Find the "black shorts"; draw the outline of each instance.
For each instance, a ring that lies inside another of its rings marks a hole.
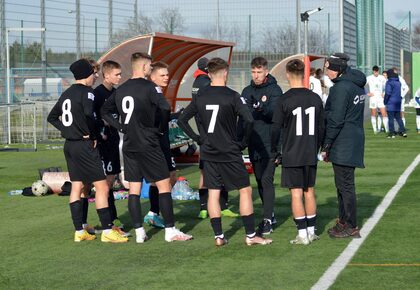
[[[228,162],[215,162],[206,160],[203,165],[204,165],[203,172],[203,184],[205,188],[212,189],[222,189],[223,186],[227,192],[235,189],[241,189],[250,186],[249,176],[247,172],[246,168],[242,160],[238,161]]]
[[[169,178],[169,172],[164,155],[160,149],[160,146],[154,150],[152,150],[145,152],[123,152],[124,166],[124,175],[126,180],[130,182],[142,182],[143,178],[148,182],[154,182]]]
[[[285,188],[301,188],[305,190],[310,187],[314,187],[316,178],[317,166],[316,165],[312,166],[292,167],[282,167],[281,176],[281,186]]]
[[[101,159],[99,153],[98,149],[93,147],[93,141],[89,140],[72,141],[66,140],[64,146],[64,153],[71,181],[80,181],[89,184],[93,182],[103,180],[106,178]]]
[[[172,155],[170,148],[162,148],[162,151],[164,155],[169,172],[175,171],[176,169],[176,165],[174,157]]]
[[[119,144],[115,142],[105,142],[107,141],[100,143],[98,146],[99,151],[103,164],[104,169],[107,175],[115,175],[120,173],[121,172],[121,168],[119,152]]]

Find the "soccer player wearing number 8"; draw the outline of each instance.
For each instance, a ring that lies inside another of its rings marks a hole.
[[[169,242],[177,240],[182,241],[189,240],[193,237],[183,233],[175,228],[169,174],[164,155],[160,147],[159,138],[168,127],[170,107],[163,95],[161,89],[145,78],[151,71],[151,56],[145,53],[135,53],[131,56],[132,72],[132,78],[123,83],[107,100],[104,104],[101,111],[104,120],[124,134],[122,150],[124,161],[125,178],[129,183],[129,189],[128,208],[136,234],[136,243],[142,243],[148,238],[142,225],[142,217],[140,203],[140,191],[143,178],[150,182],[155,182],[159,192],[159,205],[165,224],[165,240]],[[161,118],[158,129],[155,125],[155,117],[159,109]],[[121,123],[111,115],[117,110],[121,118]]]
[[[102,225],[103,230],[101,238],[101,242],[111,242],[116,243],[127,242],[127,239],[112,229],[112,222],[108,205],[108,188],[101,160],[96,145],[95,119],[94,118],[93,107],[94,95],[91,87],[94,80],[94,70],[90,63],[84,58],[73,63],[69,68],[77,81],[62,94],[56,104],[51,111],[47,119],[54,127],[61,131],[62,136],[66,139],[64,147],[64,153],[66,160],[72,186],[70,197],[70,209],[73,222],[76,231],[74,237],[74,241],[79,242],[83,240],[92,240],[97,238],[83,229],[82,223],[83,215],[82,205],[80,199],[83,187],[89,187],[93,183],[96,189],[95,200],[97,212]]]
[[[179,117],[178,123],[185,133],[200,145],[200,157],[204,162],[203,174],[205,187],[209,189],[208,208],[211,223],[215,236],[215,246],[224,246],[227,242],[222,230],[221,217],[221,210],[219,200],[221,187],[224,185],[227,191],[239,188],[240,198],[240,213],[242,217],[246,234],[245,241],[247,245],[260,244],[270,244],[271,240],[256,236],[255,229],[255,220],[253,212],[252,191],[250,186],[249,177],[242,159],[242,151],[247,145],[252,132],[253,120],[244,100],[238,93],[226,87],[226,83],[228,71],[228,63],[220,58],[213,58],[208,63],[208,69],[211,82],[210,86],[200,90],[197,95]],[[243,117],[245,132],[242,142],[237,142],[237,120],[238,116]],[[187,122],[197,115],[200,120],[198,124],[200,135],[196,134]]]
[[[272,138],[272,161],[276,164],[282,164],[281,179],[281,187],[289,188],[291,195],[291,203],[292,213],[298,230],[298,234],[295,239],[290,241],[293,244],[300,244],[307,245],[318,238],[315,232],[316,214],[316,202],[314,189],[317,167],[317,154],[324,136],[324,111],[322,102],[318,95],[304,87],[303,81],[305,64],[300,60],[295,59],[288,62],[286,66],[286,75],[291,88],[283,96],[276,108],[273,115]],[[282,131],[282,141],[281,152],[275,151],[280,135]]]

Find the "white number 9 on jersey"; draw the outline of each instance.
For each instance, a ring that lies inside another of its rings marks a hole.
[[[132,96],[125,96],[122,100],[122,110],[126,115],[124,122],[124,124],[128,124],[131,118],[134,108],[134,100]]]

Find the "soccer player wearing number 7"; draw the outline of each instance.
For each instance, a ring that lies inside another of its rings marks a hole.
[[[228,242],[223,233],[221,221],[221,210],[219,201],[221,188],[224,184],[227,191],[239,188],[240,198],[240,210],[246,233],[245,241],[247,245],[260,244],[264,245],[272,242],[272,240],[258,237],[254,231],[255,221],[253,212],[252,191],[250,186],[249,177],[242,159],[242,151],[247,145],[252,132],[253,124],[253,118],[246,105],[246,101],[236,92],[226,86],[228,70],[228,63],[220,58],[212,58],[207,65],[211,82],[210,86],[200,90],[178,119],[178,123],[185,133],[200,145],[200,158],[204,160],[203,177],[204,186],[209,189],[208,209],[210,220],[215,236],[215,246],[223,246]],[[242,117],[244,121],[245,134],[243,140],[237,141],[237,117]],[[199,126],[200,135],[195,134],[188,121],[197,115],[200,119]]]
[[[291,88],[286,92],[278,103],[273,115],[272,136],[272,161],[277,165],[282,163],[281,180],[281,187],[289,188],[291,195],[291,204],[293,216],[298,230],[298,234],[295,239],[290,241],[291,244],[299,244],[306,245],[315,240],[319,239],[315,232],[316,220],[316,201],[314,188],[317,168],[317,154],[322,144],[325,129],[324,122],[324,111],[322,101],[317,94],[304,87],[304,64],[301,60],[295,59],[288,62],[286,66],[286,76]],[[282,138],[281,152],[276,152],[276,147],[282,131]]]
[[[93,102],[95,97],[91,87],[94,81],[94,70],[89,61],[84,58],[73,63],[69,68],[77,81],[62,94],[56,104],[51,111],[47,119],[53,126],[60,130],[62,135],[66,140],[64,146],[64,153],[66,160],[72,186],[70,196],[70,207],[71,215],[75,229],[74,241],[79,242],[83,240],[92,240],[97,237],[88,233],[82,226],[83,214],[82,204],[80,199],[83,187],[89,187],[93,183],[96,189],[95,200],[97,212],[103,229],[101,241],[116,243],[127,242],[127,238],[122,236],[116,231],[112,229],[112,222],[108,204],[108,186],[99,153],[96,147],[96,135],[95,120],[93,110]]]
[[[169,242],[191,240],[192,236],[183,233],[175,228],[169,173],[165,158],[160,145],[159,139],[168,128],[170,107],[162,93],[162,89],[144,78],[150,75],[152,58],[147,53],[133,53],[131,57],[132,71],[132,78],[123,83],[107,100],[102,107],[101,112],[104,120],[124,134],[122,150],[124,163],[125,177],[129,184],[128,208],[136,234],[136,243],[142,243],[148,238],[142,225],[143,220],[141,212],[140,197],[141,183],[143,179],[156,184],[159,192],[159,205],[165,224],[165,240]],[[155,126],[155,120],[158,109],[160,117],[159,128]],[[121,118],[121,123],[111,115],[117,110]]]

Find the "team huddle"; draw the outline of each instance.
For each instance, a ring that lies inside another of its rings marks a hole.
[[[292,213],[299,233],[290,244],[308,245],[320,238],[316,233],[316,210],[315,185],[318,159],[333,163],[337,191],[339,216],[335,225],[327,231],[332,238],[360,237],[356,219],[356,199],[354,181],[354,171],[357,166],[363,168],[364,141],[363,120],[365,74],[347,67],[348,55],[337,53],[328,58],[325,65],[327,75],[334,83],[324,108],[321,98],[304,86],[305,63],[297,59],[287,62],[286,75],[291,88],[284,94],[273,76],[269,74],[267,61],[260,56],[251,61],[252,82],[240,94],[226,86],[229,66],[222,58],[200,59],[196,82],[204,76],[207,86],[193,86],[192,102],[181,112],[171,115],[171,108],[163,93],[169,79],[168,66],[162,62],[153,62],[149,54],[138,52],[131,55],[132,77],[115,89],[121,78],[121,65],[111,60],[102,63],[103,83],[92,90],[100,66],[83,58],[69,66],[77,82],[62,94],[47,118],[65,137],[64,152],[72,185],[69,204],[72,220],[75,228],[74,241],[95,240],[95,230],[87,224],[88,208],[87,196],[93,185],[97,212],[102,227],[101,242],[126,243],[131,233],[125,232],[118,218],[112,188],[115,176],[121,172],[119,153],[120,136],[122,136],[122,160],[125,180],[129,183],[128,210],[138,243],[144,243],[148,239],[142,223],[164,228],[166,242],[187,241],[194,238],[176,228],[171,190],[176,180],[176,167],[170,149],[168,122],[177,118],[179,127],[200,146],[200,218],[210,218],[216,246],[223,246],[229,243],[223,232],[221,216],[238,216],[227,208],[227,191],[239,190],[239,211],[245,231],[245,244],[250,245],[267,245],[273,242],[268,236],[273,232],[275,191],[273,182],[276,167],[281,165],[281,186],[290,190]],[[249,176],[242,158],[242,151],[247,148],[249,153],[263,206],[263,220],[256,226]],[[150,211],[143,217],[140,202],[140,195],[143,179],[150,183]],[[190,119],[195,119],[197,130],[192,129]]]

